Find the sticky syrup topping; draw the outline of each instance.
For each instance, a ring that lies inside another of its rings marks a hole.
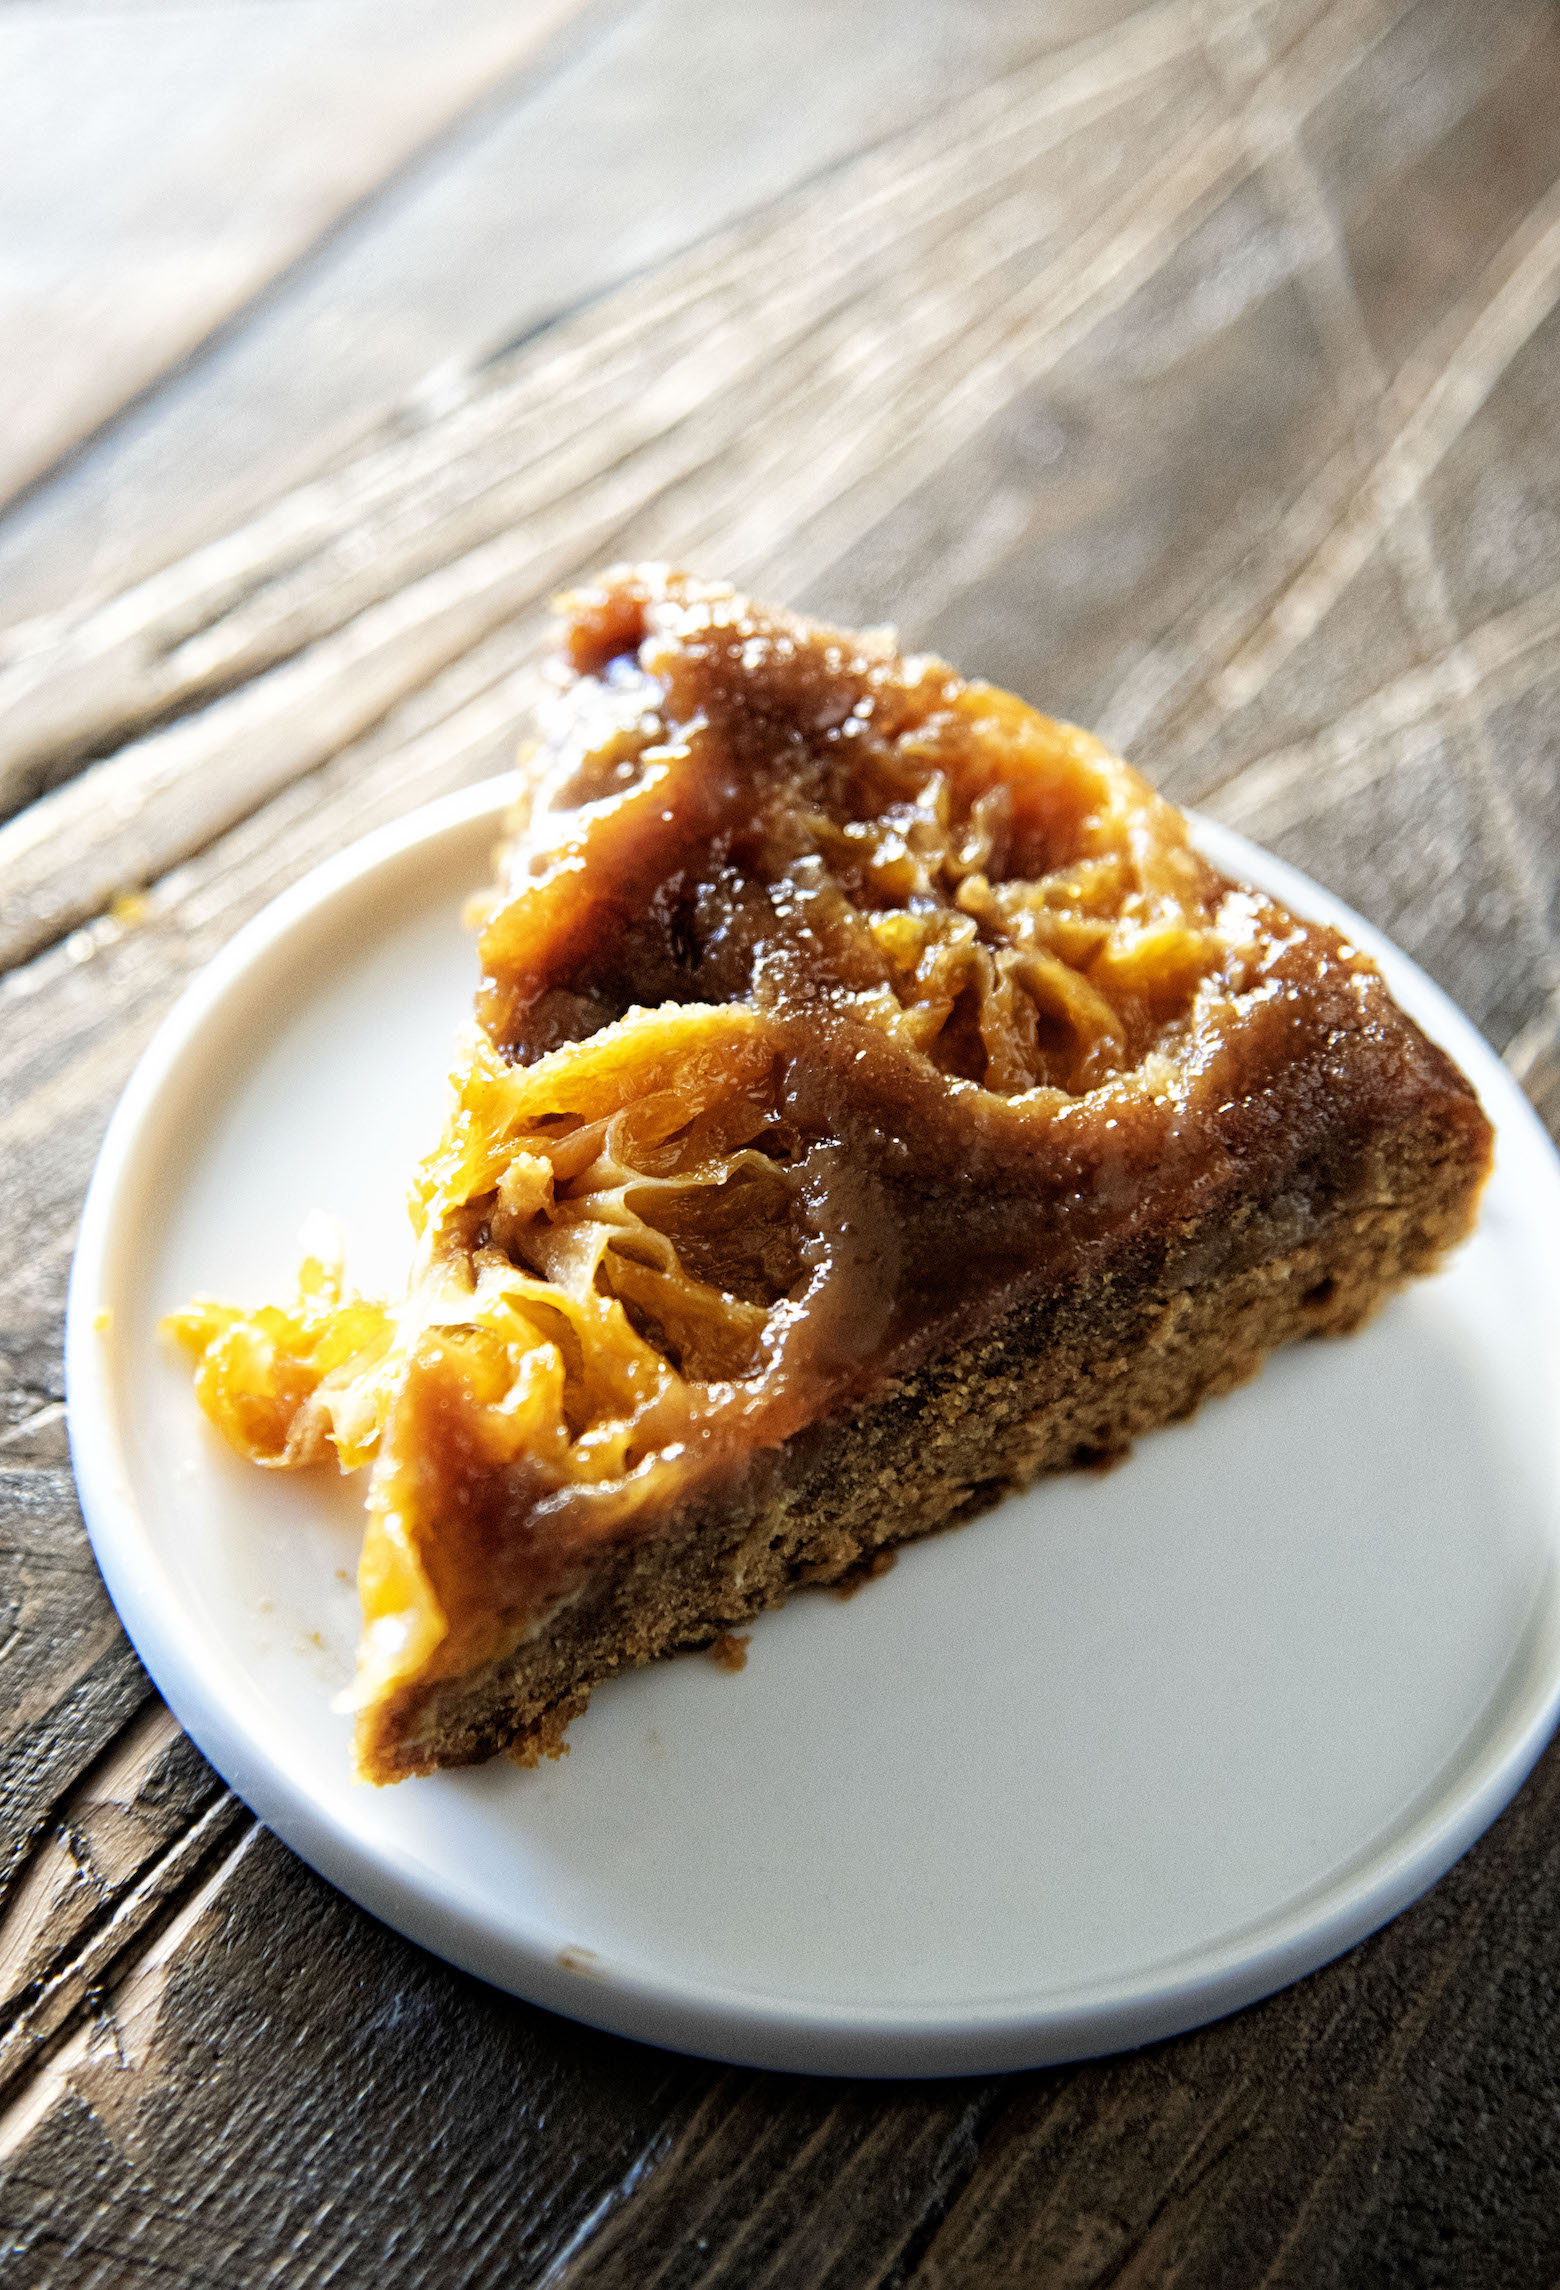
[[[296,1465],[335,1447],[345,1467],[378,1448],[361,1579],[368,1621],[360,1700],[493,1649],[541,1607],[595,1540],[650,1525],[686,1493],[813,1420],[1048,1265],[1059,1267],[1130,1206],[1142,1173],[1171,1167],[1186,1091],[1211,1068],[1234,1004],[1275,997],[1301,934],[1273,908],[1224,882],[1191,848],[1181,816],[1094,739],[940,663],[763,610],[724,588],[648,567],[572,596],[539,743],[481,935],[482,992],[449,1123],[413,1194],[422,1248],[408,1301],[395,1309],[351,1297],[315,1262],[291,1311],[194,1304],[172,1324],[197,1362],[200,1399],[233,1443],[265,1464]]]

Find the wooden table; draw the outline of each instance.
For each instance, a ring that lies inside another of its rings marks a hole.
[[[1333,1967],[1226,2023],[1132,2057],[985,2082],[859,2086],[733,2071],[599,2037],[484,1989],[385,1932],[289,1857],[183,1741],[118,1630],[81,1532],[65,1445],[59,1341],[73,1229],[104,1121],[139,1051],[185,981],[263,901],[367,826],[502,765],[524,713],[551,589],[606,556],[668,554],[846,620],[883,620],[1124,744],[1168,789],[1272,843],[1388,928],[1468,1009],[1553,1121],[1560,1118],[1560,18],[1548,0],[976,0],[596,0],[303,0],[288,8],[18,5],[0,23],[0,310],[0,796],[0,1175],[5,1589],[0,1961],[0,2283],[837,2287],[1553,2285],[1560,2277],[1560,1754],[1431,1896]]]

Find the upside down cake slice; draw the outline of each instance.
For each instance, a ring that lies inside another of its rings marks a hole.
[[[656,567],[617,571],[569,600],[554,687],[481,939],[483,982],[446,1132],[416,1184],[417,1268],[401,1306],[343,1297],[335,1274],[311,1261],[295,1307],[254,1312],[201,1302],[177,1318],[205,1406],[240,1447],[269,1464],[373,1460],[360,1584],[366,1621],[356,1694],[358,1769],[376,1782],[509,1750],[534,1763],[609,1673],[732,1629],[803,1581],[833,1581],[1051,1467],[1107,1456],[1243,1378],[1292,1336],[1345,1331],[1467,1232],[1490,1157],[1490,1131],[1467,1082],[1392,1002],[1374,966],[1337,936],[1222,878],[1191,849],[1182,817],[1094,739],[940,663],[756,606],[725,588]]]

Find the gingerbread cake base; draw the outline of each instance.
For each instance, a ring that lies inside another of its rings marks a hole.
[[[630,1541],[508,1657],[460,1678],[409,1689],[378,1712],[358,1751],[366,1776],[381,1783],[505,1751],[526,1767],[566,1752],[565,1731],[604,1679],[742,1626],[804,1584],[839,1584],[882,1552],[970,1516],[1050,1471],[1103,1461],[1253,1376],[1271,1351],[1300,1337],[1349,1334],[1401,1283],[1428,1270],[1466,1231],[1477,1139],[1424,1122],[1394,1138],[1386,1156],[1369,1153],[1345,1196],[1244,1204],[1118,1259],[1107,1277],[1029,1301],[990,1330],[868,1400],[755,1459],[742,1484],[690,1504],[652,1537]],[[1301,1241],[1274,1250],[1300,1215],[1312,1228]],[[1212,1256],[1220,1269],[1196,1278]]]

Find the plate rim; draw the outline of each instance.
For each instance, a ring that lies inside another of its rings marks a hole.
[[[69,1287],[65,1340],[67,1417],[75,1478],[94,1555],[132,1643],[181,1725],[258,1818],[319,1873],[380,1920],[436,1955],[512,1994],[620,2036],[757,2068],[874,2077],[992,2073],[1101,2055],[1182,2033],[1254,2002],[1329,1962],[1398,1914],[1442,1876],[1507,1805],[1537,1761],[1560,1717],[1560,1631],[1539,1692],[1528,1681],[1493,1727],[1501,1687],[1460,1755],[1380,1839],[1273,1913],[1135,1976],[947,2008],[810,2002],[666,1974],[581,1975],[515,1917],[501,1924],[390,1841],[363,1839],[291,1777],[243,1721],[249,1688],[237,1693],[155,1590],[162,1569],[118,1447],[111,1362],[97,1326],[117,1237],[115,1209],[162,1096],[208,1020],[259,964],[315,916],[425,845],[498,822],[515,797],[513,772],[449,794],[371,832],[314,868],[249,919],[181,993],[138,1062],[108,1125],[85,1202]],[[1394,993],[1469,1075],[1498,1133],[1535,1143],[1560,1206],[1560,1158],[1528,1099],[1472,1022],[1408,955],[1323,886],[1230,828],[1191,812],[1195,842],[1220,870],[1270,892],[1300,915],[1338,926],[1381,966]],[[1505,1673],[1510,1678],[1547,1607],[1543,1587]]]

